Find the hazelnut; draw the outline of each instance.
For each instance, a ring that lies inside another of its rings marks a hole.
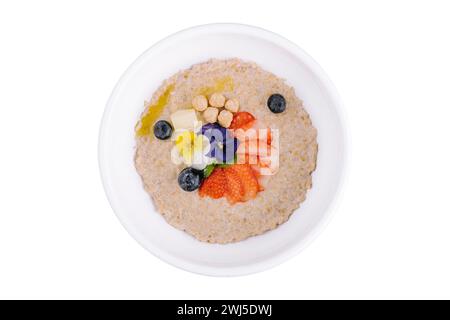
[[[222,94],[218,93],[213,93],[215,94],[212,94],[209,100],[209,103],[212,107],[221,108],[225,105],[225,101],[226,99]]]
[[[198,111],[204,111],[208,106],[208,101],[206,97],[202,95],[198,95],[193,98],[192,103],[193,108]]]
[[[205,111],[203,112],[203,116],[206,122],[211,123],[215,123],[217,120],[219,111],[217,108],[211,107],[207,107]]]
[[[218,121],[221,126],[225,128],[227,128],[230,126],[233,119],[233,115],[230,111],[226,110],[222,110],[218,116]]]
[[[237,112],[239,109],[239,101],[236,99],[228,99],[230,100],[226,101],[225,106],[226,109],[232,112]]]

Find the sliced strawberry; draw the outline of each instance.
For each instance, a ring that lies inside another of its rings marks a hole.
[[[251,166],[247,164],[237,164],[229,167],[236,172],[242,184],[244,190],[244,194],[241,200],[246,201],[255,198],[260,188],[259,189],[258,181],[254,174]]]
[[[259,191],[264,191],[266,188],[268,184],[269,176],[259,176],[258,179]]]
[[[257,131],[257,138],[260,142],[264,142],[264,144],[271,145],[272,140],[271,133],[271,129],[269,128],[265,128],[261,129],[256,129]]]
[[[233,119],[229,128],[234,130],[237,129],[242,129],[246,130],[250,128],[253,124],[255,120],[255,118],[251,113],[247,112],[238,112],[234,114]]]
[[[214,199],[220,198],[224,196],[227,189],[227,182],[223,168],[215,168],[211,175],[204,180],[199,190],[199,194],[201,197],[208,196]]]
[[[271,175],[275,174],[278,171],[279,167],[279,162],[277,158],[272,156],[269,156],[265,157],[259,157],[259,161],[260,171],[262,175]]]
[[[230,204],[233,204],[240,201],[244,195],[245,190],[243,185],[237,172],[233,169],[234,165],[233,166],[229,166],[222,170],[224,170],[224,171],[227,183],[227,187],[225,195]]]
[[[258,140],[247,140],[245,141],[241,141],[236,151],[237,154],[241,154],[258,155]]]
[[[255,164],[253,164],[251,165],[252,171],[254,175],[258,182],[258,192],[263,191],[264,191],[267,184],[266,182],[267,182],[266,176],[262,176],[261,173],[261,168],[259,163]]]
[[[259,140],[251,140],[249,141],[241,142],[236,152],[237,158],[237,164],[247,164],[256,165],[260,163],[262,159],[266,161],[271,158],[271,155],[277,150],[273,146],[267,145],[265,141]],[[263,163],[267,165],[269,164]]]
[[[271,143],[272,138],[271,135],[271,128],[268,128],[264,123],[259,120],[255,120],[252,125],[251,129],[254,129],[256,132],[255,136],[256,135],[255,139],[257,139],[261,141],[265,141],[269,146]]]
[[[258,164],[258,156],[256,155],[252,155],[244,153],[237,153],[236,156],[237,156],[236,161],[237,164]]]

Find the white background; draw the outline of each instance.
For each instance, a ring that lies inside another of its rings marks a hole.
[[[450,298],[450,10],[448,1],[210,1],[6,1],[0,4],[0,298],[372,298]],[[256,25],[278,33],[297,43],[318,61],[336,85],[345,103],[352,136],[352,163],[344,195],[332,221],[318,239],[297,257],[269,271],[239,278],[214,278],[191,274],[168,265],[149,254],[128,235],[111,210],[102,189],[97,163],[97,136],[104,105],[117,80],[131,62],[153,43],[180,29],[211,22],[238,22]]]

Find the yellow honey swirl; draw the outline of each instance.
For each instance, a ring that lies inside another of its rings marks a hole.
[[[140,137],[148,135],[153,136],[150,135],[152,127],[155,122],[160,116],[168,102],[170,98],[170,95],[174,88],[174,84],[170,84],[166,89],[161,95],[156,102],[148,107],[146,112],[141,117],[140,121],[136,127],[136,135]]]
[[[233,79],[229,76],[216,80],[214,85],[213,86],[209,86],[203,87],[198,90],[198,94],[204,95],[208,96],[214,93],[219,92],[231,91],[235,88],[234,87]]]

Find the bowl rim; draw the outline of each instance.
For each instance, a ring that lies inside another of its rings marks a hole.
[[[126,69],[113,89],[108,100],[102,118],[98,138],[98,162],[101,180],[108,200],[113,211],[127,232],[144,248],[158,258],[167,263],[183,270],[206,276],[241,276],[260,272],[274,267],[284,262],[298,254],[310,244],[324,229],[328,224],[341,201],[344,186],[348,175],[350,156],[350,137],[347,116],[341,99],[334,85],[317,62],[296,44],[276,33],[256,26],[236,23],[214,23],[194,26],[174,33],[157,42],[146,50]],[[211,33],[232,32],[258,37],[271,42],[283,48],[293,54],[305,63],[320,80],[332,100],[341,125],[343,139],[342,143],[343,147],[342,153],[343,157],[342,168],[337,188],[322,218],[306,236],[303,240],[271,258],[255,263],[234,267],[213,267],[189,262],[185,260],[171,255],[155,246],[144,241],[134,229],[133,225],[127,221],[125,215],[118,212],[109,179],[105,169],[106,164],[104,145],[103,141],[108,128],[107,123],[115,100],[127,79],[151,51],[156,51],[170,42],[176,42],[193,34]]]

